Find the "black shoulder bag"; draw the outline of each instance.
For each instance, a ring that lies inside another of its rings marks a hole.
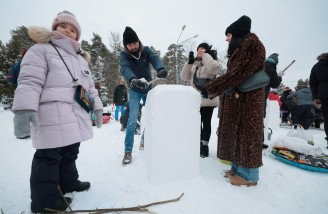
[[[196,72],[197,74],[198,68],[198,66],[197,66],[193,76],[193,82],[195,86],[198,90],[203,91],[203,90],[208,82],[212,81],[212,79],[206,78],[201,78],[197,77]]]

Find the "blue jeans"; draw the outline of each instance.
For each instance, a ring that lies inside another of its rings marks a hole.
[[[232,165],[231,170],[237,175],[247,180],[248,181],[253,182],[257,182],[259,179],[259,168],[246,168],[241,166],[234,163],[232,163]]]
[[[119,113],[120,111],[122,115],[124,112],[124,105],[116,105],[115,112],[115,120],[118,120],[119,118]]]
[[[129,117],[127,123],[126,133],[125,140],[125,152],[132,152],[134,141],[135,128],[136,128],[137,121],[140,105],[140,101],[142,100],[144,105],[145,105],[147,96],[147,93],[143,93],[137,92],[133,90],[129,90]]]

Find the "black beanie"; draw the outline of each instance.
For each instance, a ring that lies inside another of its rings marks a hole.
[[[202,43],[198,45],[197,50],[197,52],[200,47],[201,47],[205,49],[205,50],[209,50],[210,46],[206,43]]]
[[[251,25],[251,20],[248,16],[244,15],[241,17],[236,21],[231,24],[226,30],[225,34],[226,36],[229,32],[230,33],[235,36],[242,37],[247,34],[250,33]]]
[[[125,47],[126,45],[131,43],[138,42],[139,40],[139,39],[136,33],[132,28],[127,26],[125,29],[124,33],[123,34],[123,43]]]

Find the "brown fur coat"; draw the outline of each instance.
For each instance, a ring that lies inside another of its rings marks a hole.
[[[217,154],[218,158],[231,161],[236,164],[249,168],[261,167],[262,163],[263,124],[264,104],[264,87],[247,93],[235,92],[231,95],[223,95],[222,103],[220,111],[220,120],[218,130],[218,145]],[[261,42],[255,34],[251,33],[240,44],[229,59],[227,67],[228,67],[227,73],[219,77],[210,83],[206,88],[211,98],[212,97],[223,94],[226,89],[233,88],[243,82],[255,72],[263,70],[265,65],[265,48]]]

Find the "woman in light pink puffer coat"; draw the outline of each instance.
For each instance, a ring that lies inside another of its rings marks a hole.
[[[79,175],[75,164],[79,151],[80,142],[88,140],[93,137],[92,123],[90,114],[85,110],[74,100],[75,88],[77,84],[82,85],[94,100],[94,112],[97,117],[97,127],[100,128],[102,124],[102,104],[95,88],[91,72],[88,66],[90,55],[81,49],[80,43],[78,43],[81,33],[80,25],[73,14],[67,11],[63,11],[56,16],[52,25],[52,31],[37,27],[29,27],[28,32],[29,36],[37,43],[29,49],[22,62],[19,78],[20,83],[15,92],[14,102],[12,110],[15,114],[14,120],[15,134],[18,138],[23,138],[31,134],[33,145],[36,150],[33,158],[30,182],[32,203],[31,208],[32,212],[43,212],[45,207],[63,211],[68,207],[57,190],[59,185],[63,193],[88,190],[90,186],[90,182],[82,182],[78,180]],[[58,50],[63,59],[59,55],[56,50],[49,42],[53,44]],[[71,202],[72,198],[66,197],[67,202]],[[70,74],[63,61],[67,64]]]

